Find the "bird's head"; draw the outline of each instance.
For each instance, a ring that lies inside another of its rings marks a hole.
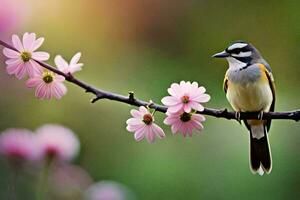
[[[219,53],[214,54],[212,57],[217,58],[226,58],[229,64],[229,68],[236,69],[241,68],[252,64],[258,61],[262,58],[258,50],[252,45],[251,44],[244,41],[236,41],[231,44],[223,51]]]

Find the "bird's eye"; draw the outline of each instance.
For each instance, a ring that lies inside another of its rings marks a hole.
[[[235,48],[237,49],[233,49],[229,52],[232,54],[238,54],[242,51],[241,50],[240,48]]]

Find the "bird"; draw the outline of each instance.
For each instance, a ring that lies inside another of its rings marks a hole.
[[[257,49],[251,44],[243,40],[239,40],[232,43],[222,52],[214,54],[212,57],[217,58],[225,58],[228,62],[229,66],[226,72],[223,84],[223,88],[226,94],[226,98],[236,113],[236,117],[240,122],[240,112],[258,112],[258,120],[243,120],[246,127],[249,131],[250,139],[250,169],[252,173],[261,175],[270,173],[272,169],[272,161],[271,150],[268,137],[268,133],[271,125],[271,119],[263,120],[263,112],[267,112],[274,111],[275,107],[275,86],[273,74],[270,66]]]

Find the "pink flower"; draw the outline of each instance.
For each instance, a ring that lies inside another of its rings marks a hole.
[[[44,38],[40,38],[36,39],[35,33],[25,33],[23,36],[23,44],[20,39],[17,35],[13,35],[12,38],[13,46],[18,50],[16,51],[12,50],[8,48],[3,48],[3,54],[10,59],[6,60],[7,68],[7,73],[11,75],[11,74],[15,74],[18,79],[22,79],[27,73],[30,77],[34,77],[38,73],[42,72],[42,67],[34,60],[41,61],[45,61],[49,59],[49,54],[45,52],[41,52],[39,51],[35,52],[42,44],[44,42]]]
[[[64,161],[68,161],[73,159],[78,153],[80,148],[80,143],[78,139],[73,132],[69,129],[59,125],[55,125],[49,124],[41,127],[36,130],[37,136],[37,140],[39,144],[40,153],[43,158],[54,158],[58,160]]]
[[[207,94],[205,94],[206,89],[203,87],[198,87],[198,83],[196,82],[191,83],[189,82],[181,81],[180,84],[174,83],[171,86],[168,90],[168,92],[171,96],[164,97],[161,101],[162,101],[162,103],[168,107],[168,112],[170,112],[174,113],[179,111],[183,109],[187,113],[191,112],[192,109],[198,111],[204,111],[204,107],[199,103],[205,103],[209,101],[211,97]]]
[[[171,125],[171,129],[173,134],[180,132],[182,133],[184,137],[188,134],[190,136],[192,136],[193,129],[200,131],[204,128],[201,122],[205,121],[205,117],[202,115],[191,112],[192,113],[187,113],[182,110],[176,113],[172,113],[168,112],[166,114],[167,116],[164,122],[167,125]]]
[[[43,73],[39,73],[34,77],[30,78],[26,83],[26,86],[30,88],[36,87],[36,89],[35,96],[40,99],[49,99],[54,98],[59,99],[64,95],[66,94],[67,90],[66,86],[62,82],[66,79],[62,76],[49,71],[44,71]]]
[[[4,156],[8,158],[26,160],[33,160],[37,159],[37,155],[38,155],[36,139],[33,134],[29,130],[21,129],[8,129],[1,133],[0,138],[0,153]]]
[[[90,186],[86,192],[85,195],[86,198],[84,199],[91,200],[118,200],[135,199],[134,196],[130,190],[125,186],[119,183],[117,183],[113,181],[101,181]]]
[[[23,18],[25,18],[24,14],[26,14],[26,6],[18,4],[21,2],[17,2],[13,0],[1,0],[0,13],[0,38],[2,38],[5,34],[3,33],[8,33],[14,29],[21,23]]]
[[[143,106],[139,107],[139,110],[132,109],[131,112],[131,116],[132,114],[133,118],[131,118],[126,121],[127,125],[126,129],[130,132],[135,132],[134,136],[136,141],[141,141],[145,136],[149,143],[150,143],[154,142],[155,138],[155,136],[159,136],[157,137],[162,138],[166,137],[164,132],[159,126],[154,123],[154,118],[152,114]]]
[[[80,71],[82,68],[83,64],[78,62],[81,56],[81,54],[82,53],[78,52],[72,58],[69,65],[67,62],[62,56],[58,55],[55,58],[55,63],[58,69],[63,72],[67,74],[67,73],[71,73],[72,74],[77,71]]]

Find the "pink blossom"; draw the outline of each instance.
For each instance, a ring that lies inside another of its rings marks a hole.
[[[204,111],[204,107],[199,103],[205,103],[209,101],[211,97],[207,94],[205,94],[206,89],[203,87],[198,87],[198,83],[196,82],[191,83],[189,82],[181,81],[180,84],[174,83],[171,86],[168,90],[168,93],[172,96],[167,96],[162,99],[162,103],[168,107],[168,112],[170,112],[174,113],[179,111],[183,109],[187,113],[191,112],[192,109],[198,111]]]
[[[81,54],[82,53],[78,52],[72,58],[70,62],[71,63],[67,63],[67,62],[62,56],[58,55],[55,58],[55,63],[58,69],[63,72],[67,74],[67,73],[71,73],[72,74],[77,71],[80,71],[82,68],[83,64],[78,62],[81,56]]]
[[[58,160],[64,161],[68,161],[74,158],[78,153],[80,148],[80,144],[78,139],[74,133],[69,129],[59,125],[55,125],[49,124],[41,127],[36,130],[37,136],[37,140],[39,144],[39,148],[41,153],[42,158],[54,158]]]
[[[20,5],[20,2],[17,2],[13,0],[1,0],[0,13],[0,39],[3,35],[4,37],[4,33],[7,33],[12,30],[16,28],[20,23],[24,17],[24,11],[26,11],[27,10],[23,8],[25,7],[24,5]]]
[[[184,137],[188,134],[190,136],[192,136],[192,133],[194,129],[200,131],[204,128],[201,122],[205,121],[205,117],[202,115],[191,112],[192,113],[187,113],[182,110],[176,113],[172,113],[168,112],[166,113],[167,117],[165,118],[164,123],[167,125],[171,125],[171,129],[173,134],[180,132],[182,133]]]
[[[154,142],[156,135],[160,138],[164,138],[165,137],[165,133],[164,132],[159,126],[154,123],[154,118],[152,114],[143,106],[139,107],[139,110],[133,109],[131,110],[131,114],[134,118],[131,118],[126,121],[127,125],[126,129],[130,132],[135,132],[134,137],[136,141],[141,141],[145,136],[149,143],[150,143]]]
[[[37,159],[37,155],[38,155],[36,139],[33,134],[29,130],[23,129],[8,129],[1,133],[0,138],[0,153],[4,156],[8,158],[16,159],[29,160],[33,160]]]
[[[90,186],[86,192],[85,196],[87,200],[118,200],[135,199],[134,196],[130,190],[125,186],[119,183],[112,181],[101,181]]]
[[[50,190],[54,193],[56,197],[55,199],[69,199],[69,200],[73,199],[77,199],[79,198],[74,198],[78,196],[78,191],[82,191],[87,189],[93,182],[92,178],[85,169],[82,168],[82,167],[65,162],[66,163],[60,163],[57,165],[52,165],[51,168],[51,174],[49,180],[49,184]],[[66,198],[68,197],[74,197],[72,198]]]
[[[49,54],[45,52],[36,51],[42,44],[44,42],[44,38],[40,38],[36,39],[36,33],[25,33],[23,36],[23,44],[20,39],[17,35],[13,35],[12,38],[13,46],[18,50],[16,51],[12,50],[8,48],[3,48],[3,54],[10,59],[6,60],[7,68],[7,73],[11,75],[11,74],[15,74],[18,79],[22,79],[28,73],[29,77],[33,77],[38,73],[42,72],[42,67],[34,60],[41,61],[45,61],[49,59]]]
[[[44,71],[43,73],[39,72],[41,73],[36,74],[36,76],[31,78],[26,82],[26,86],[30,88],[36,87],[36,89],[35,96],[40,99],[49,99],[54,98],[59,99],[66,94],[67,90],[66,86],[62,82],[66,79],[62,76],[56,74],[50,71]]]

